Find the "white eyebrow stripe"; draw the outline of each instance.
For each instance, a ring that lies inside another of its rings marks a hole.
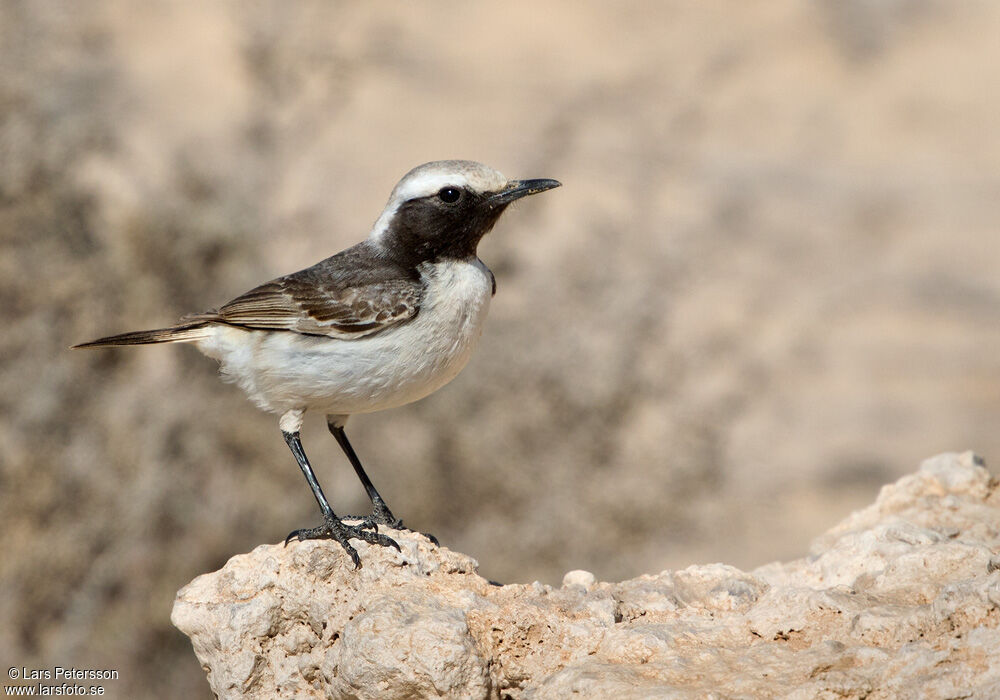
[[[452,186],[462,188],[468,188],[470,183],[467,177],[461,173],[429,172],[401,182],[393,192],[390,201],[398,204],[411,199],[433,195],[446,186]]]

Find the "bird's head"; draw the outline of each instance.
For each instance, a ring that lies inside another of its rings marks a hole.
[[[509,180],[496,170],[474,161],[449,160],[426,163],[413,169],[403,177],[393,190],[385,209],[375,224],[369,238],[387,250],[420,261],[447,258],[464,259],[475,255],[479,240],[491,230],[504,210],[515,200],[560,186],[558,181],[550,179]]]

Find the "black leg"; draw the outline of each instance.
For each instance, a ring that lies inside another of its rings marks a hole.
[[[336,518],[336,517],[325,496],[312,469],[301,443],[299,432],[290,433],[282,431],[283,436],[305,477],[320,508],[324,518]]]
[[[361,561],[356,551],[348,540],[352,538],[383,546],[391,546],[399,550],[398,544],[387,536],[355,526],[347,525],[338,518],[330,506],[316,478],[303,449],[298,432],[288,432],[282,431],[283,437],[291,450],[310,487],[323,515],[324,524],[314,528],[295,530],[286,537],[285,544],[294,538],[301,541],[309,539],[328,538],[336,540],[346,551],[354,563],[356,569],[361,567]]]
[[[397,530],[408,530],[401,521],[394,516],[366,473],[357,455],[346,436],[343,426],[328,420],[328,427],[352,465],[364,487],[373,507],[372,514],[366,517],[360,518],[363,522],[361,527],[377,527],[377,524],[382,524]],[[439,544],[437,538],[427,533],[421,533],[435,544]]]
[[[401,521],[395,518],[374,486],[365,471],[347,437],[342,426],[328,423],[329,429],[348,458],[362,483],[373,506],[373,514],[378,515],[378,521],[389,526],[397,529],[401,528]]]

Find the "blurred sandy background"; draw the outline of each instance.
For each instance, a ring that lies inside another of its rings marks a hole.
[[[1000,243],[1000,3],[939,0],[790,0],[758,2],[343,3],[28,2],[0,1],[0,523],[0,659],[12,665],[117,667],[123,679],[106,685],[114,697],[206,697],[209,690],[187,641],[168,621],[175,590],[232,556],[318,520],[315,504],[272,418],[215,378],[215,364],[187,346],[70,353],[68,345],[104,334],[157,326],[218,304],[269,278],[304,267],[363,238],[399,176],[421,161],[452,157],[483,160],[513,177],[558,177],[566,186],[512,210],[479,249],[500,286],[480,350],[456,382],[415,406],[351,420],[348,432],[379,489],[406,522],[479,559],[484,574],[497,580],[558,582],[567,569],[584,568],[607,580],[718,560],[744,567],[805,554],[810,540],[928,455],[971,447],[996,464],[1000,454]],[[365,495],[320,418],[312,417],[302,438],[338,512],[366,511]]]

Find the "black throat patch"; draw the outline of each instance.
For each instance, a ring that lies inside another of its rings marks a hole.
[[[422,262],[431,262],[443,259],[467,259],[475,256],[478,244],[482,237],[491,230],[505,209],[505,204],[495,205],[490,202],[490,194],[478,194],[464,188],[458,201],[450,203],[442,200],[437,194],[409,200],[400,205],[394,215],[385,234],[384,244],[401,263],[414,266]]]

